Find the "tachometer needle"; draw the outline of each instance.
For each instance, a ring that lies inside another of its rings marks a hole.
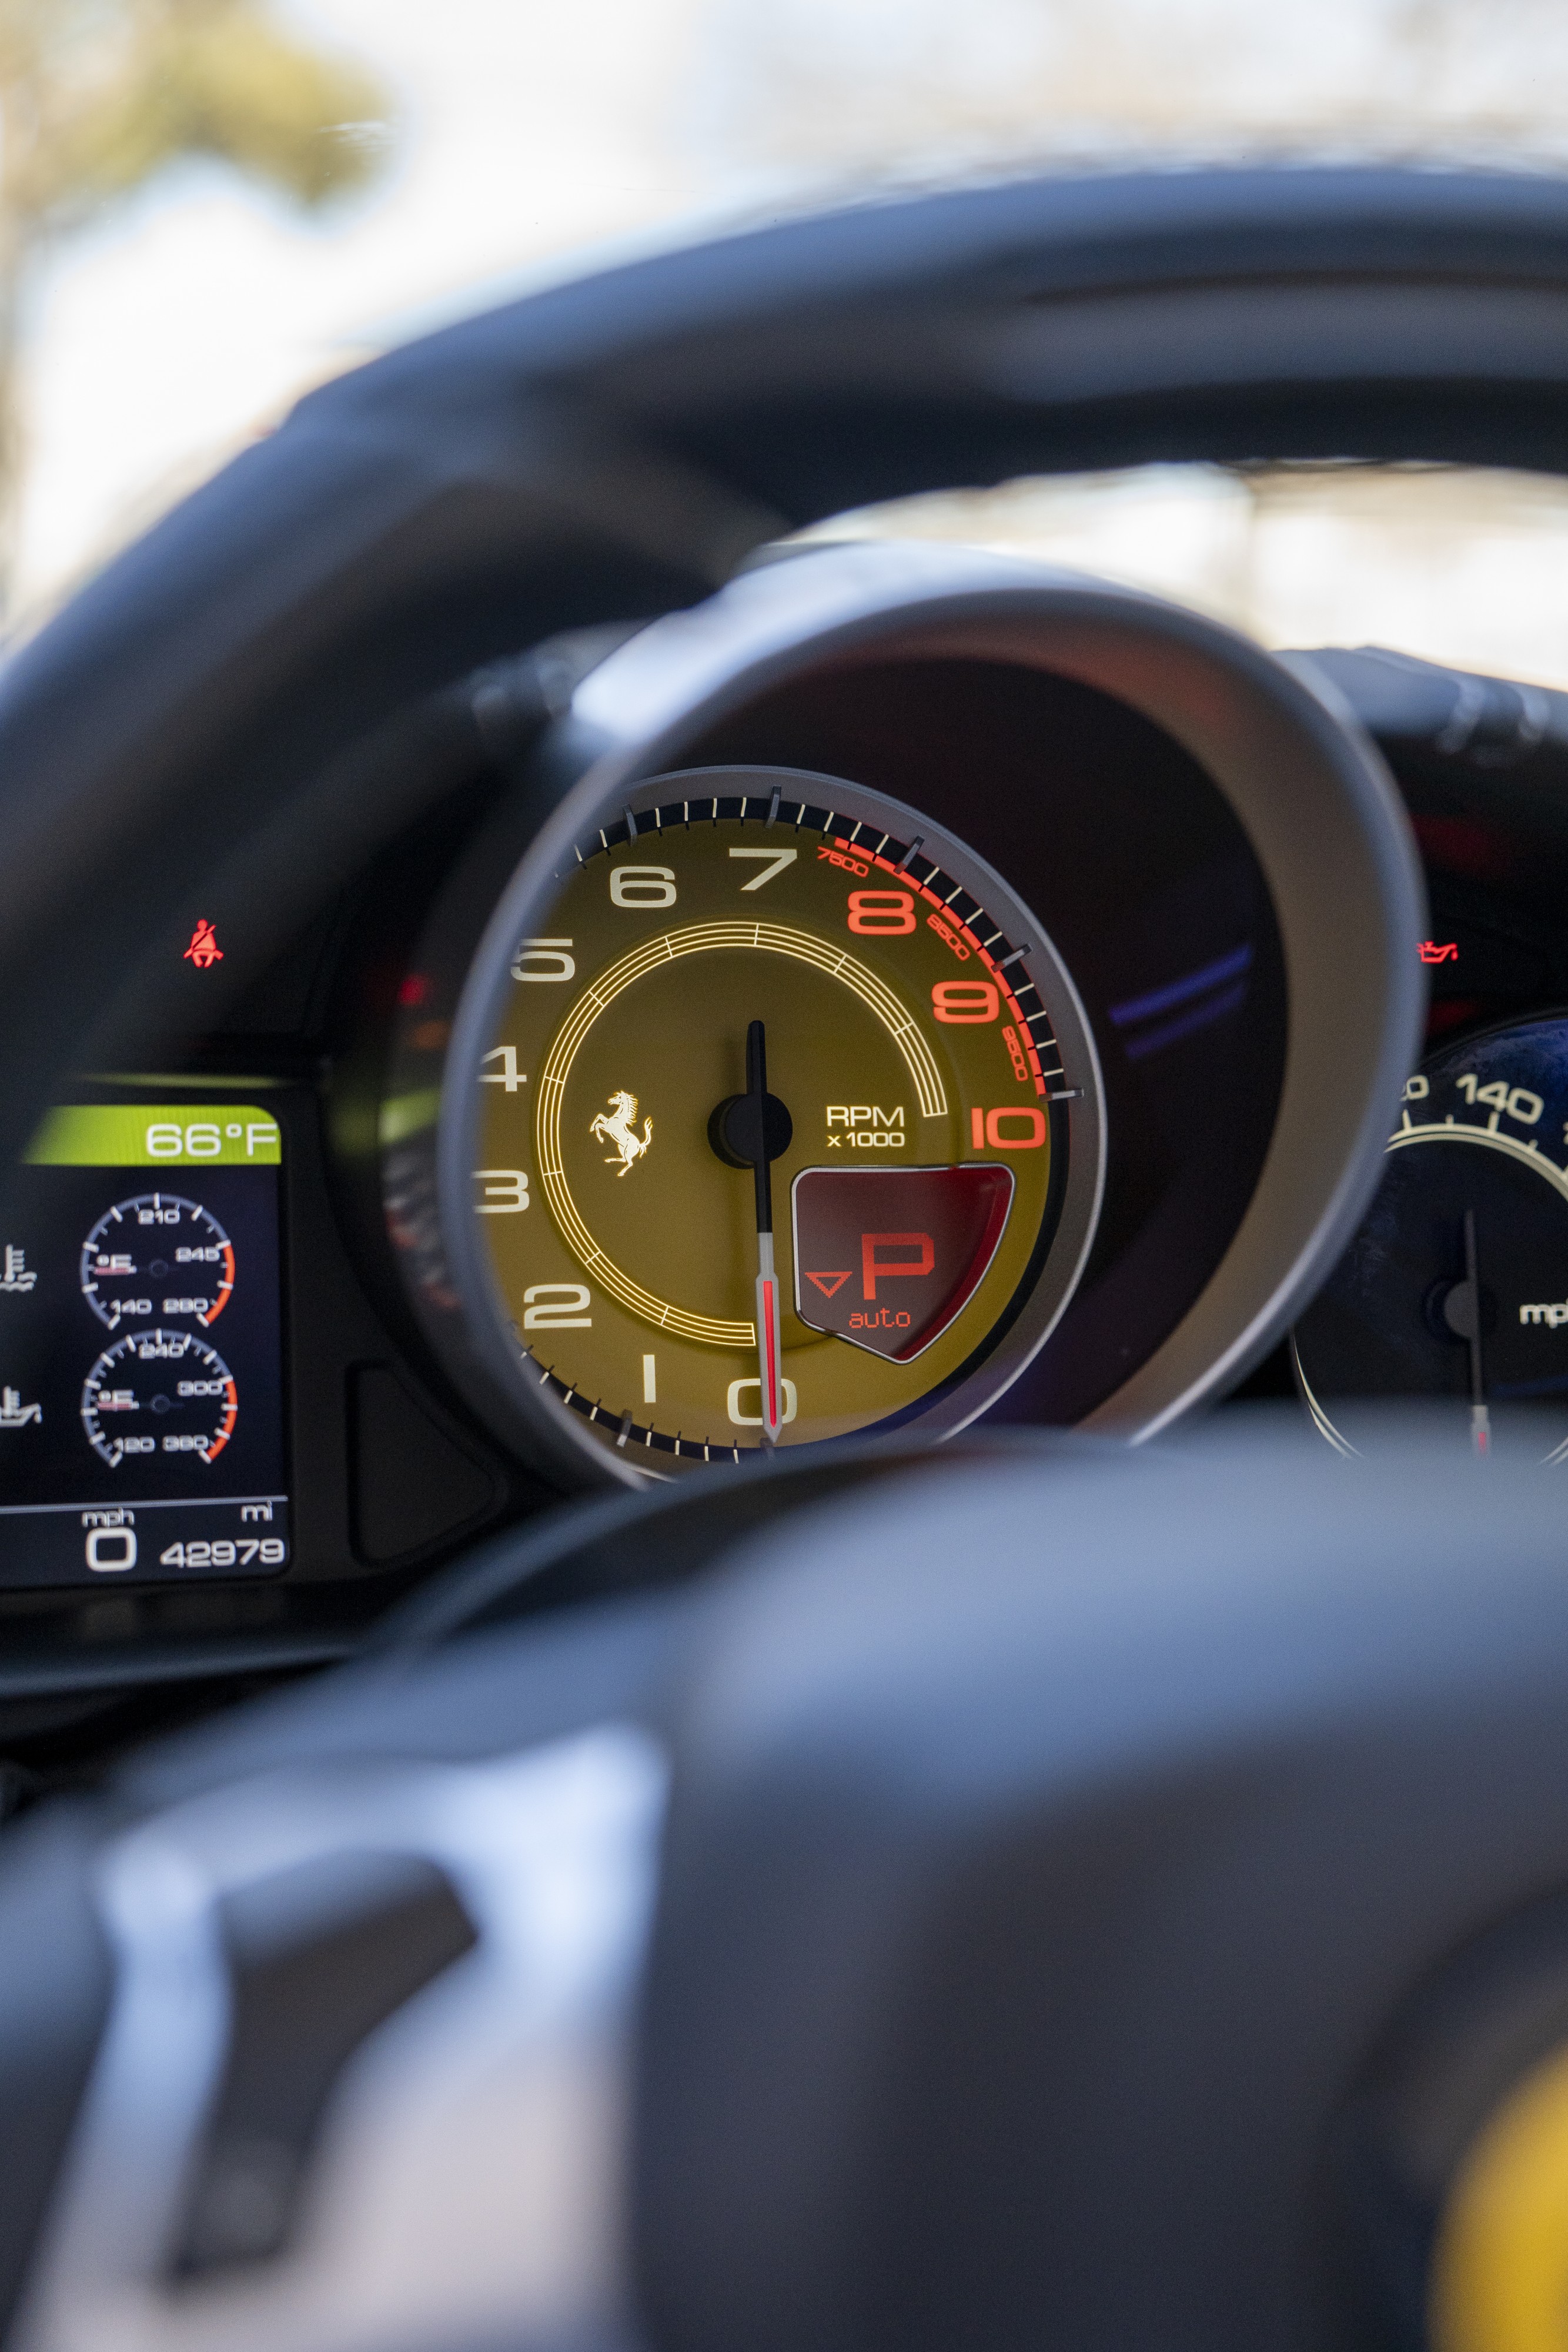
[[[794,1128],[787,1106],[767,1091],[765,1025],[760,1020],[750,1022],[747,1035],[747,1093],[727,1097],[716,1106],[708,1122],[709,1141],[716,1155],[728,1166],[751,1169],[754,1176],[758,1252],[755,1325],[758,1355],[761,1399],[760,1424],[766,1444],[776,1444],[786,1416],[790,1394],[782,1374],[781,1296],[775,1269],[770,1162],[789,1150]]]
[[[748,1026],[747,1041],[747,1093],[753,1109],[758,1149],[754,1167],[758,1269],[756,1286],[756,1313],[763,1436],[769,1445],[776,1444],[783,1423],[784,1405],[779,1288],[775,1269],[770,1167],[766,1140],[768,1102],[765,1025],[755,1020]]]

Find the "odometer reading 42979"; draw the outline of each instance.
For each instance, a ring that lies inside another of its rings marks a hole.
[[[570,1411],[582,1436],[660,1470],[896,1423],[958,1394],[1016,1326],[1031,1353],[1071,1287],[1097,1201],[1101,1130],[1096,1066],[1074,992],[1039,923],[996,874],[910,809],[835,780],[784,771],[706,771],[644,784],[532,895],[476,1070],[478,1118],[469,1208],[528,1379]],[[1066,1255],[1047,1273],[1076,1154],[1081,1197]]]

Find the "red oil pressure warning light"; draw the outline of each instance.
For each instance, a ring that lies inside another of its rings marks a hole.
[[[182,960],[191,961],[198,969],[208,969],[223,959],[224,950],[218,946],[214,924],[206,919],[199,919]]]
[[[949,1328],[982,1282],[1003,1235],[1012,1202],[1015,1178],[1005,1165],[964,1165],[925,1169],[806,1170],[792,1185],[796,1311],[802,1323],[901,1363],[918,1356]]]

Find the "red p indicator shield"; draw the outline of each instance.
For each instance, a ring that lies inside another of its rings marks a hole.
[[[1012,1202],[1014,1178],[1003,1164],[936,1168],[804,1171],[792,1187],[796,1311],[802,1323],[894,1360],[907,1361],[931,1345],[956,1318],[985,1276],[1001,1240]]]
[[[861,1236],[862,1286],[862,1298],[874,1304],[879,1282],[894,1278],[923,1278],[935,1271],[935,1243],[931,1234],[921,1232],[863,1232]]]

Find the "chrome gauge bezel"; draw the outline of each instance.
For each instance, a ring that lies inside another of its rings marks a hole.
[[[1088,1017],[1071,977],[1041,923],[997,870],[943,828],[941,863],[946,876],[988,909],[1016,908],[1029,943],[1022,967],[1045,1008],[1061,1062],[1060,1094],[1049,1111],[1066,1176],[1043,1243],[1043,1257],[960,1374],[894,1420],[859,1433],[858,1444],[895,1431],[902,1441],[938,1443],[971,1423],[1007,1391],[1048,1339],[1074,1292],[1090,1253],[1104,1188],[1106,1140],[1103,1085]],[[455,1026],[451,1067],[474,1071],[516,985],[511,971],[517,940],[541,932],[562,887],[601,829],[645,817],[672,800],[770,796],[826,806],[852,828],[873,824],[881,835],[899,825],[909,842],[935,822],[912,806],[834,775],[749,764],[666,772],[613,789],[614,798],[590,803],[585,823],[566,852],[548,861],[536,845],[518,865],[474,961]],[[465,1180],[477,1162],[480,1089],[460,1086],[450,1090],[455,1113],[444,1140],[455,1153],[441,1193],[444,1256],[495,1383],[507,1389],[531,1451],[608,1463],[613,1475],[661,1478],[702,1466],[695,1454],[670,1457],[618,1440],[615,1421],[566,1402],[511,1335],[511,1310],[501,1291]]]
[[[754,569],[703,604],[650,625],[591,671],[543,742],[533,777],[553,806],[485,930],[452,1028],[447,1072],[477,1067],[525,897],[563,864],[599,808],[619,810],[647,780],[689,766],[688,749],[747,703],[841,662],[968,658],[1051,672],[1109,694],[1158,725],[1197,761],[1239,820],[1271,897],[1287,993],[1286,1051],[1272,1133],[1254,1193],[1218,1265],[1172,1331],[1083,1424],[1136,1443],[1228,1388],[1278,1340],[1343,1249],[1374,1191],[1404,1080],[1418,1052],[1426,988],[1414,950],[1424,928],[1424,895],[1410,827],[1380,757],[1328,685],[1303,664],[1295,671],[1219,624],[1140,593],[970,549],[910,543],[832,546]],[[429,1172],[412,1188],[424,1201],[413,1303],[447,1368],[490,1424],[528,1457],[570,1481],[639,1482],[642,1473],[584,1441],[555,1404],[522,1394],[475,1243],[468,1206],[476,1108],[470,1088],[444,1085],[438,1135],[415,1140]]]

